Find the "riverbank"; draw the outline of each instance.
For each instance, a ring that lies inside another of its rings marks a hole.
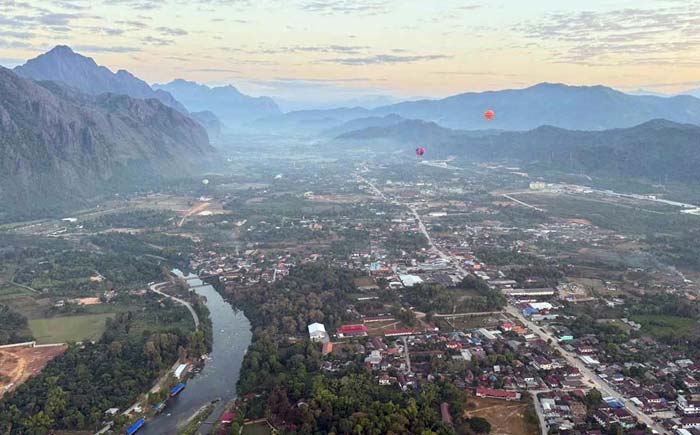
[[[203,306],[209,311],[211,335],[211,349],[199,372],[194,374],[188,381],[184,390],[175,398],[170,401],[165,411],[151,420],[139,431],[139,435],[172,435],[192,424],[192,419],[215,400],[220,401],[201,422],[219,418],[225,409],[220,403],[228,403],[236,397],[236,385],[243,359],[252,338],[249,322],[242,312],[234,309],[212,286],[205,283],[195,275],[185,274],[178,270],[172,272],[180,278],[186,278],[190,289],[204,300]],[[204,329],[205,323],[202,317],[200,325]]]

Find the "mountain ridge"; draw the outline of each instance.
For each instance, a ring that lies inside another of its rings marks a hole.
[[[235,125],[248,123],[264,117],[277,115],[282,112],[271,97],[252,97],[242,93],[232,85],[212,87],[192,81],[181,79],[176,79],[164,84],[154,84],[153,89],[167,91],[180,101],[189,110],[195,112],[208,111],[214,113],[226,125]]]
[[[137,99],[121,94],[103,93],[99,95],[89,95],[59,82],[26,80],[6,68],[0,68],[0,184],[0,199],[23,210],[57,206],[62,203],[74,204],[110,188],[118,188],[120,183],[137,184],[142,180],[166,177],[179,177],[195,166],[195,161],[203,159],[214,152],[204,128],[192,119],[155,99]]]
[[[408,154],[417,145],[426,146],[428,158],[443,158],[449,155],[457,155],[475,161],[516,161],[539,168],[584,172],[609,177],[634,177],[652,179],[670,179],[682,182],[700,183],[700,173],[696,170],[700,165],[700,126],[688,123],[679,123],[663,119],[653,119],[632,127],[593,131],[564,129],[556,126],[544,125],[528,131],[516,132],[463,131],[444,128],[433,122],[410,120],[386,127],[371,127],[340,135],[335,140],[336,144],[345,147],[353,143],[361,143],[365,146],[388,149],[405,148]]]
[[[163,90],[154,90],[145,82],[126,70],[120,69],[115,72],[104,66],[97,64],[94,59],[75,52],[69,47],[65,45],[57,45],[52,49],[14,68],[14,72],[23,78],[39,81],[59,81],[89,94],[96,95],[109,92],[117,94],[124,94],[134,98],[139,98],[143,99],[154,98],[166,105],[186,114],[188,110],[170,94]]]

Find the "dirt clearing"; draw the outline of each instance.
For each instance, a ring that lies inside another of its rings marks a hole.
[[[17,347],[0,349],[0,398],[6,392],[15,388],[29,378],[39,373],[46,365],[49,361],[66,351],[66,346],[51,346],[49,347]]]
[[[501,400],[493,399],[478,398],[474,397],[469,400],[470,403],[475,403],[478,407],[466,412],[466,417],[469,418],[478,416],[487,419],[492,426],[491,435],[535,435],[539,433],[537,424],[529,423],[526,417],[530,404],[523,402],[510,402]],[[534,413],[534,409],[528,412]]]

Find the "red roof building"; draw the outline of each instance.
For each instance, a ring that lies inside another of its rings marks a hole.
[[[231,411],[227,411],[222,414],[222,415],[219,420],[221,424],[226,425],[231,424],[236,417],[236,413]]]
[[[521,396],[519,392],[513,391],[509,391],[497,389],[492,389],[481,387],[476,387],[476,396],[479,397],[492,398],[508,400],[519,400]]]
[[[329,354],[332,353],[333,349],[333,345],[331,341],[324,343],[322,347],[322,355],[324,355],[324,356]]]
[[[340,327],[336,330],[336,334],[340,337],[349,337],[362,336],[366,336],[368,330],[366,326],[362,324],[357,324],[353,325],[344,325]]]

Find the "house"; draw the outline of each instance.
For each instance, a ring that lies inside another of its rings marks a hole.
[[[379,385],[384,385],[382,386],[390,385],[391,383],[391,379],[387,373],[380,375],[379,380]]]
[[[385,337],[393,337],[404,336],[408,336],[416,334],[416,331],[412,329],[396,329],[392,330],[387,330],[384,334]]]
[[[329,341],[328,341],[324,343],[322,349],[322,355],[324,355],[324,356],[329,354],[332,353],[333,349],[333,343]]]
[[[700,383],[695,379],[692,377],[688,377],[684,378],[683,383],[684,384],[686,388],[691,389],[700,387]]]
[[[552,370],[554,367],[553,362],[545,357],[544,356],[536,355],[533,361],[533,365],[536,369],[541,370],[547,370],[545,371]]]
[[[365,358],[365,361],[373,366],[378,366],[382,361],[382,356],[380,351],[378,350],[373,350],[368,357]]]
[[[684,415],[693,415],[700,414],[700,401],[688,400],[684,395],[679,395],[677,399],[677,407],[680,412]]]
[[[368,330],[366,326],[362,324],[355,324],[353,325],[344,325],[338,328],[336,331],[337,336],[341,338],[350,337],[356,337],[367,336],[367,332]]]
[[[680,426],[685,429],[698,428],[700,428],[700,417],[696,416],[692,416],[694,417],[682,417],[680,420]]]
[[[329,341],[329,337],[324,325],[320,323],[314,323],[307,326],[309,335],[311,341],[325,343]]]
[[[227,411],[222,414],[222,415],[219,420],[222,425],[227,425],[231,424],[236,417],[236,413],[231,411]]]
[[[476,396],[479,397],[501,399],[509,401],[515,400],[519,400],[521,397],[521,393],[514,391],[509,391],[496,389],[492,389],[481,387],[476,387]]]

